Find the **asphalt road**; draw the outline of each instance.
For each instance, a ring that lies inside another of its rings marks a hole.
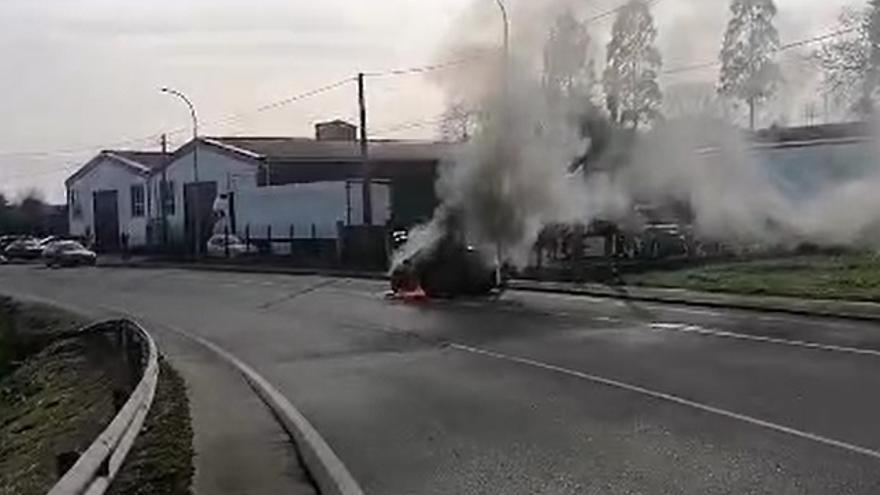
[[[156,270],[96,269],[49,270],[30,266],[0,267],[0,291],[46,298],[94,312],[127,312],[153,326],[197,334],[228,349],[263,374],[309,418],[369,494],[667,494],[671,493],[880,494],[880,328],[862,323],[563,296],[511,293],[499,301],[461,301],[410,305],[385,300],[382,282],[304,277]]]

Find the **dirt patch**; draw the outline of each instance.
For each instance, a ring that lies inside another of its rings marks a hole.
[[[156,396],[143,428],[122,468],[108,493],[112,495],[191,495],[191,485],[194,472],[193,464],[192,431],[190,421],[188,400],[184,380],[162,359],[160,363],[160,373]]]

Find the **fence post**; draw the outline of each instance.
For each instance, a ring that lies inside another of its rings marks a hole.
[[[337,233],[336,240],[336,260],[337,266],[341,268],[344,266],[345,247],[345,227],[342,221],[337,221],[336,226]]]
[[[295,227],[292,223],[289,228],[290,246],[290,256],[292,257],[294,256],[295,234]]]
[[[312,240],[317,239],[317,233],[316,224],[312,223],[311,226],[311,238],[314,239]]]
[[[230,257],[229,242],[229,227],[225,225],[224,230],[224,242],[225,254],[225,258],[229,259]]]
[[[245,227],[245,232],[246,246],[249,250],[250,248],[251,243],[250,230],[250,225],[248,222]]]
[[[272,226],[270,223],[267,227],[268,250],[268,255],[272,255],[273,251],[272,230]]]

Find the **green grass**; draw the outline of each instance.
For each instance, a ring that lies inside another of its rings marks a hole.
[[[115,417],[112,396],[113,389],[129,390],[128,373],[111,338],[103,335],[91,335],[65,338],[61,335],[82,327],[84,322],[74,315],[43,305],[21,304],[0,297],[0,495],[25,495],[46,493],[57,480],[56,455],[65,452],[83,452]],[[185,383],[163,360],[156,397],[143,429],[111,489],[111,493],[130,494],[189,495],[193,473],[192,454],[192,434]]]
[[[822,256],[817,255],[768,260],[733,262],[672,271],[660,271],[628,276],[627,282],[634,285],[681,288],[701,291],[722,292],[751,295],[772,295],[818,299],[838,299],[880,302],[880,257],[873,255],[856,255]]]
[[[0,382],[0,494],[24,495],[46,493],[57,480],[56,456],[62,452],[84,451],[115,415],[111,392],[118,384],[117,374],[104,365],[110,344],[102,335],[56,341],[29,359]]]
[[[137,439],[124,465],[108,493],[114,495],[190,495],[194,470],[193,463],[192,432],[189,414],[189,408],[184,381],[163,359],[160,363],[160,378],[154,401],[141,433]]]

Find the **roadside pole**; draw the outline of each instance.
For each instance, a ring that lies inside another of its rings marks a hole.
[[[498,6],[502,17],[503,25],[503,39],[502,82],[503,86],[502,91],[501,114],[500,122],[502,129],[499,139],[504,139],[508,135],[506,127],[509,125],[509,110],[508,108],[510,96],[510,25],[509,13],[503,0],[495,0]],[[502,267],[504,247],[502,242],[499,238],[496,243],[496,259],[495,280],[497,288],[501,288],[503,281]],[[499,159],[504,157],[505,153],[500,153]],[[502,148],[504,143],[499,143]]]
[[[369,152],[367,122],[367,114],[365,88],[365,73],[359,73],[357,77],[358,85],[358,92],[360,123],[360,150],[362,166],[362,195],[363,221],[364,225],[369,226],[373,225],[372,204],[372,193],[371,189],[372,181],[372,168],[369,161]]]
[[[160,209],[159,213],[161,219],[162,239],[163,249],[168,250],[168,226],[166,202],[167,190],[167,176],[166,172],[169,162],[167,155],[168,151],[167,135],[162,133],[161,140],[161,147],[163,155],[163,160],[161,176],[161,182],[158,196],[158,206]]]

